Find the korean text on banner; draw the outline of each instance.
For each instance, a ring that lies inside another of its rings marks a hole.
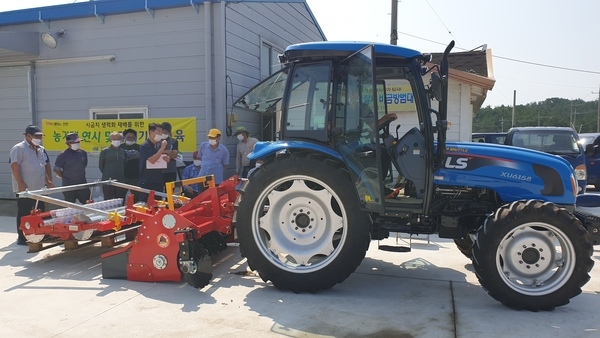
[[[166,121],[172,124],[172,137],[178,141],[179,145],[179,150],[183,152],[192,152],[197,150],[196,133],[196,118],[159,118],[157,119],[133,119],[79,120],[42,120],[42,132],[45,134],[43,146],[48,150],[55,151],[61,151],[66,148],[65,141],[65,136],[70,133],[77,133],[81,139],[81,148],[90,152],[98,152],[102,149],[110,145],[110,134],[114,131],[122,132],[126,129],[132,129],[136,131],[138,140],[137,143],[141,144],[148,138],[148,125],[153,122],[160,124]]]

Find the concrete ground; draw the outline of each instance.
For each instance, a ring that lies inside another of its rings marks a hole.
[[[600,247],[594,252],[595,268],[581,295],[576,297],[567,305],[550,312],[515,311],[505,307],[492,298],[479,286],[470,261],[460,254],[451,240],[423,236],[413,239],[411,253],[394,253],[377,250],[377,241],[373,242],[362,264],[347,280],[331,289],[313,294],[297,294],[277,289],[249,271],[236,246],[232,245],[214,259],[214,280],[200,291],[184,283],[148,283],[102,279],[100,254],[112,250],[90,246],[66,252],[59,246],[37,253],[27,253],[27,247],[16,245],[15,218],[0,215],[0,324],[3,337],[139,337],[296,337],[596,337],[600,336],[600,324],[597,313],[600,302]]]

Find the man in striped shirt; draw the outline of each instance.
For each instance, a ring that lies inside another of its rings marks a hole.
[[[33,191],[41,189],[45,187],[53,188],[52,173],[48,155],[45,150],[41,145],[43,135],[41,129],[33,125],[29,125],[25,131],[25,140],[13,146],[10,152],[10,163],[12,175],[12,180],[13,192],[17,193],[27,190]],[[23,232],[19,228],[22,215],[23,216],[29,215],[36,204],[36,200],[27,198],[17,198],[17,216],[16,221],[18,236],[17,245],[27,245]],[[37,208],[44,210],[44,202],[40,201]]]

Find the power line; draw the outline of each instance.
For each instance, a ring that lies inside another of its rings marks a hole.
[[[570,68],[558,66],[544,64],[515,59],[511,58],[494,55],[491,55],[496,58],[497,58],[511,61],[516,62],[533,65],[550,68],[565,70],[571,71],[588,73],[595,74],[600,74],[600,72],[597,71],[585,70]]]
[[[521,63],[538,66],[550,68],[563,70],[579,72],[591,74],[600,74],[600,71],[585,70],[558,66],[551,65],[521,60],[496,55],[492,55],[492,57],[519,63]],[[437,44],[445,46],[448,44],[424,38],[414,35],[398,31],[398,33],[418,39]],[[466,50],[465,48],[457,47],[457,49]]]
[[[457,43],[460,47],[460,45],[457,40],[454,36],[450,30],[446,25],[441,18],[437,13],[433,7],[431,5],[428,0],[426,0],[426,2],[439,20],[445,28],[447,31],[453,38]]]

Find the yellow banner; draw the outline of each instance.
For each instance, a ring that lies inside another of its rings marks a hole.
[[[110,145],[109,135],[114,131],[118,131],[122,133],[125,129],[132,129],[136,131],[138,140],[137,143],[142,144],[148,138],[148,125],[153,122],[159,124],[166,121],[172,125],[172,138],[178,140],[179,151],[184,152],[192,152],[197,150],[196,135],[196,118],[169,118],[165,119],[143,119],[69,120],[42,120],[42,131],[44,134],[43,145],[47,150],[56,151],[61,151],[66,149],[65,136],[70,133],[77,133],[81,139],[81,149],[92,152],[98,152],[102,149]]]
[[[388,113],[408,111],[416,111],[415,99],[410,84],[405,80],[388,80],[385,84],[385,96],[382,88],[378,86],[378,103],[387,105],[387,109]]]
[[[378,112],[380,117],[384,115],[387,107],[387,113],[394,113],[410,111],[415,113],[416,111],[415,99],[410,84],[405,80],[386,80],[385,83],[378,83],[376,87],[377,89],[377,101]],[[374,100],[370,86],[363,89],[362,98],[362,102],[369,104]]]

